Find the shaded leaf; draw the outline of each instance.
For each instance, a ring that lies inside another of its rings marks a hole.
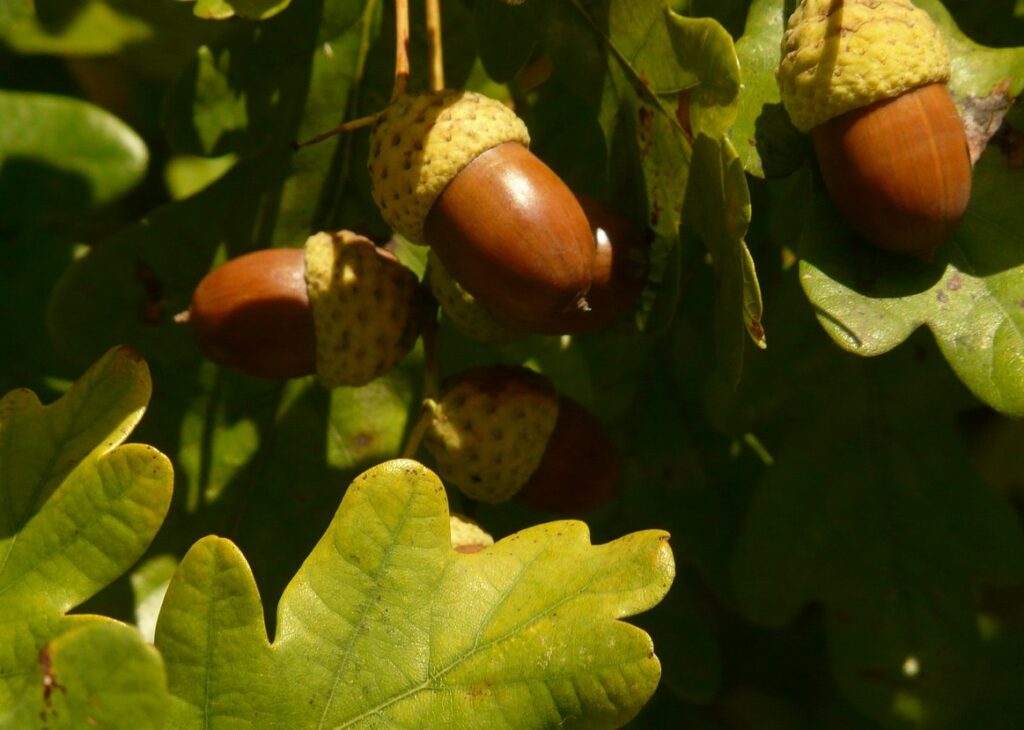
[[[0,552],[0,639],[0,645],[8,648],[0,657],[0,709],[6,709],[30,688],[39,650],[67,624],[64,615],[126,571],[148,546],[161,523],[170,502],[172,479],[169,461],[149,445],[122,443],[141,418],[150,394],[149,373],[135,352],[123,348],[113,350],[84,375],[60,400],[44,408],[29,390],[11,391],[0,403]]]
[[[373,468],[350,486],[330,527],[286,590],[279,606],[276,639],[268,643],[255,583],[242,555],[229,541],[210,537],[197,543],[182,562],[168,592],[157,629],[157,644],[168,663],[170,688],[178,698],[177,728],[199,727],[227,716],[255,718],[239,726],[431,726],[546,727],[559,723],[590,728],[619,726],[634,714],[655,689],[660,671],[647,634],[617,620],[648,609],[665,595],[675,570],[664,532],[635,533],[607,545],[590,546],[586,526],[577,522],[548,523],[516,534],[477,554],[458,554],[451,548],[445,489],[433,474],[415,462],[398,460]],[[303,676],[300,692],[286,680]]]
[[[727,342],[746,327],[740,313],[761,300],[751,260],[742,240],[742,225],[730,216],[748,195],[743,175],[721,174],[717,185],[714,174],[718,161],[708,170],[694,168],[694,138],[702,134],[718,145],[735,119],[739,90],[739,68],[731,38],[715,20],[687,18],[673,13],[666,3],[629,2],[585,4],[568,0],[552,7],[545,48],[553,60],[554,79],[564,84],[553,91],[575,98],[591,109],[599,124],[606,143],[605,175],[608,179],[603,192],[637,220],[642,216],[655,235],[651,253],[650,285],[643,298],[640,320],[650,329],[661,329],[674,313],[679,294],[681,258],[678,236],[681,222],[695,230],[711,253],[721,294],[716,301]],[[687,188],[707,186],[710,209],[695,213],[687,201]],[[736,347],[720,348],[730,371],[739,371]],[[635,178],[643,180],[642,188],[632,183]],[[562,150],[566,158],[581,156]],[[559,156],[552,163],[561,172]]]
[[[144,175],[148,161],[148,151],[142,139],[120,120],[99,108],[80,100],[37,93],[0,91],[0,118],[5,119],[0,131],[0,197],[5,201],[0,216],[0,227],[11,228],[42,218],[78,213],[114,200],[135,186]]]
[[[773,462],[763,470],[739,537],[733,562],[734,598],[746,617],[775,627],[793,621],[809,603],[822,603],[833,672],[844,694],[863,712],[890,727],[926,725],[953,719],[975,701],[987,676],[972,591],[981,583],[1017,581],[1024,572],[1024,534],[1015,513],[978,478],[954,429],[953,415],[966,399],[956,391],[939,355],[919,336],[913,344],[875,360],[861,360],[843,355],[791,313],[792,328],[807,335],[777,342],[783,356],[737,399],[750,416],[752,428],[768,435]]]
[[[952,239],[939,249],[930,265],[881,253],[862,244],[841,225],[829,201],[819,190],[804,211],[808,218],[800,244],[802,284],[826,330],[841,347],[861,355],[876,355],[896,347],[921,325],[927,325],[956,374],[977,396],[998,410],[1014,415],[1024,415],[1024,244],[1017,232],[1024,226],[1024,173],[1009,166],[998,150],[991,149],[975,169],[973,194],[967,215]]]

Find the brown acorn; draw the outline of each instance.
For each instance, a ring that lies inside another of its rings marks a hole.
[[[595,245],[582,208],[559,177],[528,150],[529,136],[523,122],[501,102],[470,92],[447,90],[399,97],[383,112],[373,131],[369,166],[373,196],[388,225],[410,241],[429,244],[452,276],[501,323],[524,332],[557,333],[557,321],[567,311],[588,309],[586,295],[591,285]]]
[[[950,77],[949,56],[941,33],[926,13],[907,0],[843,0],[803,0],[790,17],[782,46],[782,58],[777,76],[784,104],[796,128],[812,134],[819,165],[828,190],[849,225],[873,244],[890,252],[926,257],[953,233],[965,212],[971,191],[971,164],[965,132],[946,85]]]
[[[551,334],[575,334],[591,332],[620,320],[632,309],[646,282],[650,238],[639,231],[630,221],[606,204],[585,194],[576,193],[576,197],[585,213],[595,241],[595,255],[592,274],[593,283],[587,296],[589,311],[574,309],[561,315],[552,323]],[[426,280],[445,315],[457,329],[477,341],[496,344],[510,341],[525,333],[504,326],[452,276],[432,251],[428,259]]]
[[[311,235],[303,249],[271,249],[254,252],[229,261],[206,276],[194,292],[189,310],[175,319],[190,326],[197,343],[207,357],[227,367],[259,377],[286,378],[315,374],[326,387],[365,384],[395,366],[410,350],[418,334],[418,278],[390,253],[377,247],[366,238],[344,231]]]

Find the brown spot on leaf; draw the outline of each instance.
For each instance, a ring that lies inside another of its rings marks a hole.
[[[42,674],[43,704],[44,702],[44,714],[51,708],[52,698],[52,694],[56,689],[66,693],[66,689],[58,683],[57,679],[52,670],[52,659],[49,647],[45,646],[40,651],[38,657],[38,661]]]
[[[955,291],[959,290],[962,286],[962,275],[958,272],[952,275],[947,285],[947,289],[951,291]]]
[[[688,140],[692,145],[694,138],[689,114],[690,98],[690,90],[684,90],[679,95],[676,108],[676,117]]]

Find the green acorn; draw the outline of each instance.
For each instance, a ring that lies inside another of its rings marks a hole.
[[[560,396],[544,376],[524,368],[511,366],[495,366],[470,369],[445,382],[424,440],[442,480],[459,488],[465,495],[483,502],[503,502],[517,496],[528,505],[551,512],[572,514],[590,510],[607,500],[613,493],[619,469],[615,446],[596,417],[573,400]]]

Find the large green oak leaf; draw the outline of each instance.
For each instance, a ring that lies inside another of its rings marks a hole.
[[[949,371],[939,351],[921,331],[904,347],[877,358],[852,358],[834,346],[804,304],[795,266],[788,269],[773,291],[773,315],[788,323],[772,348],[735,398],[732,431],[759,434],[769,457],[745,507],[732,556],[732,602],[750,621],[777,627],[821,616],[833,674],[844,695],[862,712],[888,727],[942,727],[983,700],[982,691],[998,674],[985,657],[989,641],[978,621],[977,593],[987,585],[1018,583],[1024,575],[1024,532],[1014,508],[978,476],[956,428],[958,412],[975,402]]]
[[[191,548],[172,579],[157,625],[156,643],[167,663],[170,689],[176,698],[173,726],[185,730],[226,722],[237,728],[346,727],[574,727],[619,727],[635,715],[657,687],[661,669],[648,634],[619,620],[648,609],[660,601],[673,581],[674,561],[664,531],[641,531],[604,545],[591,546],[586,525],[573,521],[549,523],[518,532],[479,552],[465,555],[451,548],[446,491],[435,475],[414,461],[395,460],[370,469],[351,483],[332,523],[283,594],[278,608],[276,638],[268,643],[260,598],[250,569],[234,544],[222,538],[206,537]]]
[[[151,542],[168,509],[172,488],[171,466],[165,456],[148,445],[123,443],[143,415],[151,390],[147,365],[130,349],[118,347],[102,358],[56,402],[44,408],[30,390],[13,390],[0,401],[0,685],[0,720],[19,728],[23,712],[57,682],[63,689],[61,703],[87,711],[89,704],[130,712],[132,692],[123,692],[117,662],[140,663],[153,678],[161,675],[136,632],[119,626],[73,637],[62,632],[84,624],[109,623],[109,618],[66,614],[129,569]],[[108,694],[92,682],[71,682],[71,675],[112,673]],[[160,703],[161,684],[137,688],[146,701]],[[49,681],[45,665],[40,680],[40,666],[48,652],[57,667],[69,667],[65,678],[51,667]],[[87,727],[86,717],[69,708],[61,722]],[[98,663],[84,671],[90,660],[82,657],[95,657]],[[99,700],[85,701],[94,692],[100,692]],[[108,664],[103,656],[120,656]]]

